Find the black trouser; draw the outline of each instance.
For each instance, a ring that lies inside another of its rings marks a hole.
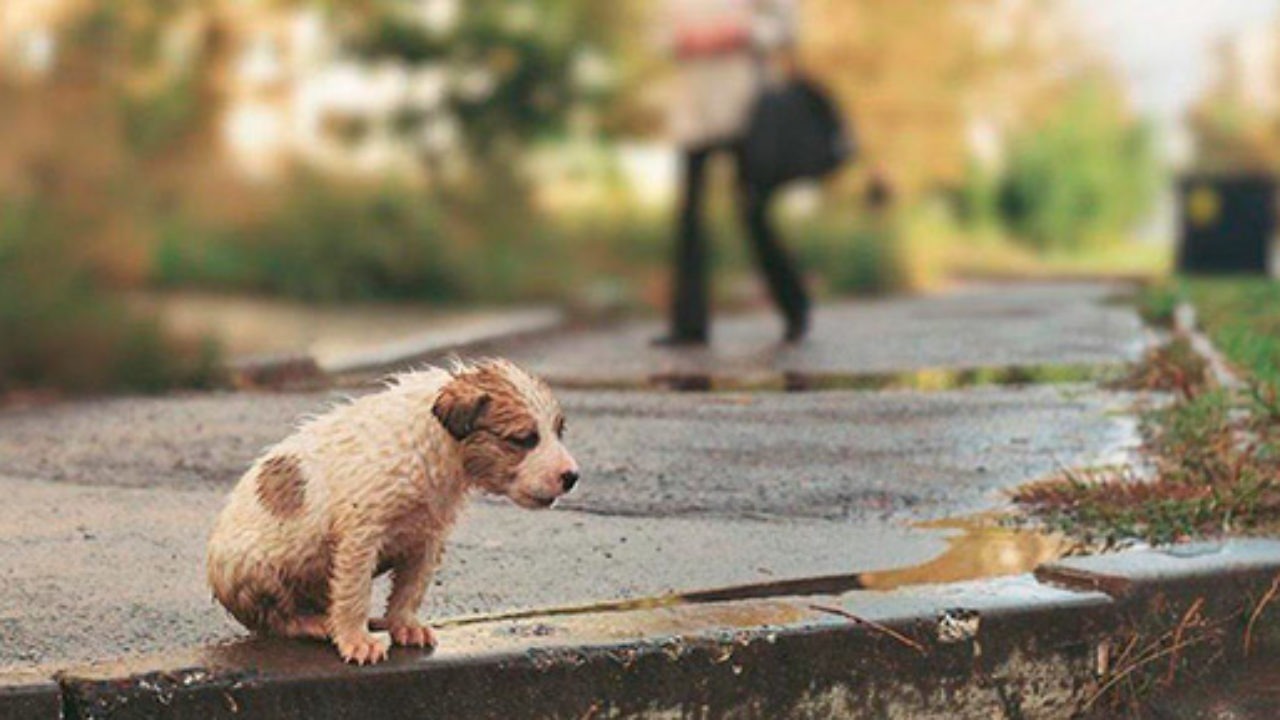
[[[687,150],[683,154],[683,193],[676,244],[671,326],[672,335],[676,338],[690,340],[705,340],[708,334],[709,318],[709,269],[707,243],[702,219],[708,162],[719,151],[733,154],[738,173],[738,208],[749,237],[756,262],[767,281],[771,296],[789,324],[802,323],[809,310],[809,302],[801,279],[788,253],[781,245],[769,219],[769,203],[774,195],[772,190],[755,187],[743,176],[742,147],[740,143],[725,143]]]

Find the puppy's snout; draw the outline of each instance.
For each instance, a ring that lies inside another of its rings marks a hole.
[[[580,479],[579,473],[575,470],[570,470],[562,473],[561,476],[561,480],[563,491],[567,493],[572,490]]]

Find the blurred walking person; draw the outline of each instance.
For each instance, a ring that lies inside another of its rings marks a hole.
[[[675,251],[669,334],[655,341],[662,345],[706,344],[709,334],[709,262],[703,216],[709,159],[720,154],[733,155],[738,175],[738,206],[756,261],[785,320],[784,338],[788,343],[802,340],[809,328],[810,300],[791,256],[781,244],[769,217],[769,206],[776,188],[750,178],[744,156],[750,116],[765,86],[784,79],[791,72],[797,21],[796,0],[668,0],[663,18],[664,42],[676,61],[676,86],[670,109],[670,131],[681,149],[682,185]]]

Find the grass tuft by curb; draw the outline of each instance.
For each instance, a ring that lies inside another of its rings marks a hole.
[[[1280,386],[1280,282],[1264,278],[1220,277],[1183,279],[1146,286],[1139,294],[1138,306],[1142,315],[1155,325],[1168,326],[1172,321],[1175,307],[1185,300],[1195,307],[1199,324],[1218,349],[1256,385],[1264,390],[1264,394],[1274,394]]]
[[[1158,283],[1143,287],[1136,299],[1136,306],[1140,316],[1149,325],[1160,328],[1172,328],[1177,307],[1182,300],[1182,294],[1175,285],[1168,283]]]
[[[1258,411],[1259,403],[1214,387],[1205,360],[1195,353],[1187,340],[1180,338],[1151,352],[1127,378],[1126,387],[1172,393],[1170,404],[1145,411],[1141,423],[1154,476],[1146,477],[1126,466],[1064,471],[1057,476],[1019,489],[1012,499],[1027,512],[1050,528],[1089,542],[1111,544],[1135,538],[1155,543],[1176,542],[1194,537],[1280,529],[1280,425],[1271,414]]]
[[[1210,383],[1210,369],[1208,361],[1197,353],[1186,338],[1177,338],[1172,341],[1149,350],[1140,362],[1134,365],[1130,372],[1113,385],[1119,390],[1173,392],[1184,398],[1192,398]]]

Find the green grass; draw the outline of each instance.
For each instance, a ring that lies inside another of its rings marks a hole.
[[[1177,286],[1171,283],[1162,282],[1148,285],[1142,288],[1137,298],[1137,308],[1144,321],[1151,325],[1162,328],[1169,328],[1173,326],[1176,309],[1183,297]]]
[[[1014,499],[1051,527],[1084,537],[1111,540],[1136,537],[1158,542],[1223,533],[1280,533],[1280,403],[1276,399],[1280,381],[1280,284],[1260,278],[1198,278],[1154,284],[1138,294],[1138,309],[1148,323],[1169,327],[1179,302],[1189,300],[1196,309],[1202,329],[1242,375],[1249,389],[1240,393],[1213,386],[1207,366],[1182,337],[1148,355],[1126,381],[1133,388],[1172,393],[1172,404],[1143,414],[1142,423],[1148,453],[1156,472],[1155,479],[1136,478],[1126,467],[1069,472],[1022,489]]]
[[[1105,545],[1138,537],[1159,544],[1203,536],[1241,533],[1274,535],[1280,532],[1280,413],[1275,399],[1280,291],[1271,281],[1235,278],[1183,280],[1144,288],[1137,303],[1147,321],[1170,326],[1175,306],[1185,298],[1193,301],[1203,328],[1247,380],[1249,390],[1241,392],[1215,387],[1204,359],[1181,336],[1149,354],[1126,380],[1131,388],[1171,393],[1172,403],[1143,412],[1142,425],[1153,477],[1138,477],[1130,467],[1115,467],[1069,472],[1020,490],[1014,498],[1040,523],[1086,541]],[[1110,676],[1091,700],[1099,717],[1136,715],[1150,693],[1184,681],[1223,655],[1223,634],[1246,620],[1250,630],[1272,597],[1245,598],[1237,613],[1210,620],[1200,616],[1201,598],[1186,608],[1170,606],[1145,614],[1115,637]],[[1208,656],[1196,658],[1194,645],[1203,645]],[[1274,624],[1263,623],[1263,634],[1274,635]]]
[[[1226,357],[1265,391],[1274,394],[1280,386],[1280,283],[1264,278],[1187,279],[1181,283],[1182,292],[1196,308],[1199,322],[1207,334]]]
[[[1176,306],[1185,300],[1194,305],[1202,329],[1245,379],[1249,390],[1237,394],[1213,387],[1203,362],[1182,338],[1151,354],[1133,372],[1128,382],[1139,389],[1169,391],[1176,397],[1171,406],[1144,413],[1143,424],[1149,452],[1157,470],[1151,481],[1134,479],[1125,468],[1072,473],[1023,489],[1015,499],[1051,526],[1079,535],[1109,539],[1139,537],[1158,542],[1229,532],[1280,532],[1280,318],[1280,285],[1268,278],[1183,278],[1147,286],[1138,296],[1139,313],[1152,325],[1171,326]]]
[[[1020,489],[1013,499],[1049,527],[1089,540],[1110,543],[1133,537],[1161,544],[1193,537],[1238,532],[1272,532],[1280,528],[1280,423],[1258,410],[1247,398],[1211,386],[1204,361],[1193,352],[1186,340],[1178,339],[1150,354],[1129,378],[1137,388],[1170,391],[1176,398],[1167,406],[1145,412],[1142,421],[1147,453],[1156,472],[1152,478],[1138,477],[1130,467],[1114,467],[1065,471],[1056,477]]]

